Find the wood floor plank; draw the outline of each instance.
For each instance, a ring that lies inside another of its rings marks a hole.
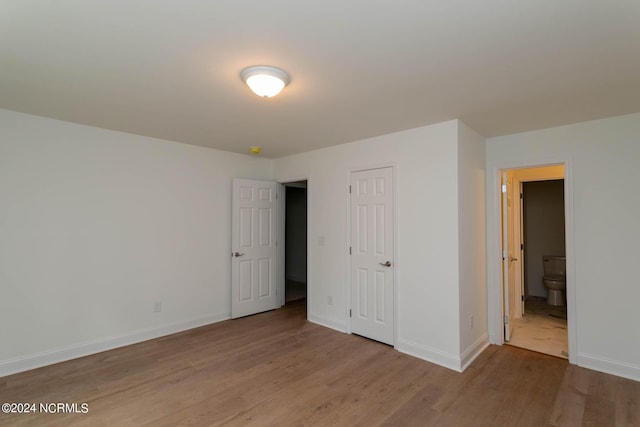
[[[356,336],[341,333],[307,322],[304,300],[281,309],[241,319],[226,321],[0,379],[0,402],[86,402],[90,406],[87,414],[70,413],[0,414],[0,426],[176,426],[326,426],[572,426],[640,426],[640,383],[577,367],[564,360],[508,346],[490,346],[461,374],[398,352],[388,346]]]
[[[630,426],[640,426],[640,391],[635,385],[633,381],[625,379],[620,379],[614,400],[616,406],[615,411],[616,417],[615,422],[615,426],[625,427]]]
[[[556,396],[553,410],[550,417],[550,425],[560,427],[576,425],[576,421],[581,425],[584,413],[585,402],[588,391],[589,377],[589,370],[579,368],[570,365],[565,371],[562,383]]]

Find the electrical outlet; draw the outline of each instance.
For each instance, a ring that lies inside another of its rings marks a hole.
[[[472,314],[469,319],[469,328],[472,330],[474,327],[474,317]]]
[[[161,301],[157,301],[154,303],[153,312],[157,313],[162,311],[162,303]]]
[[[332,296],[328,296],[327,299],[327,303],[328,305],[332,305]]]

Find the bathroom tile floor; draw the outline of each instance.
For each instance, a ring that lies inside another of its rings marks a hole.
[[[566,314],[566,306],[562,307],[557,307],[546,304],[546,298],[534,297],[529,297],[525,302],[525,315],[519,318],[513,320],[513,331],[511,339],[508,344],[518,347],[527,349],[563,358],[568,358],[568,336]]]

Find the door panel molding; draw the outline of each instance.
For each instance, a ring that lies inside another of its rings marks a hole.
[[[395,164],[387,164],[348,170],[347,175],[348,188],[352,191],[347,190],[348,221],[347,254],[349,258],[347,299],[348,303],[348,332],[355,333],[392,345],[396,345],[397,329],[397,290],[395,285],[397,273],[395,247],[396,226],[395,215],[396,198],[395,185]]]
[[[231,298],[231,312],[232,318],[240,317],[278,308],[279,304],[276,267],[278,258],[277,248],[278,210],[278,186],[277,182],[245,179],[233,179],[232,188],[232,209]]]

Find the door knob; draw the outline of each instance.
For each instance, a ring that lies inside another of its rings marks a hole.
[[[232,254],[232,256],[237,257],[243,256],[246,254],[242,253],[236,252]]]
[[[392,265],[390,261],[386,261],[385,263],[379,263],[380,266],[386,267],[390,267]]]
[[[513,262],[513,261],[517,261],[517,258],[511,256],[510,255],[509,260]]]

